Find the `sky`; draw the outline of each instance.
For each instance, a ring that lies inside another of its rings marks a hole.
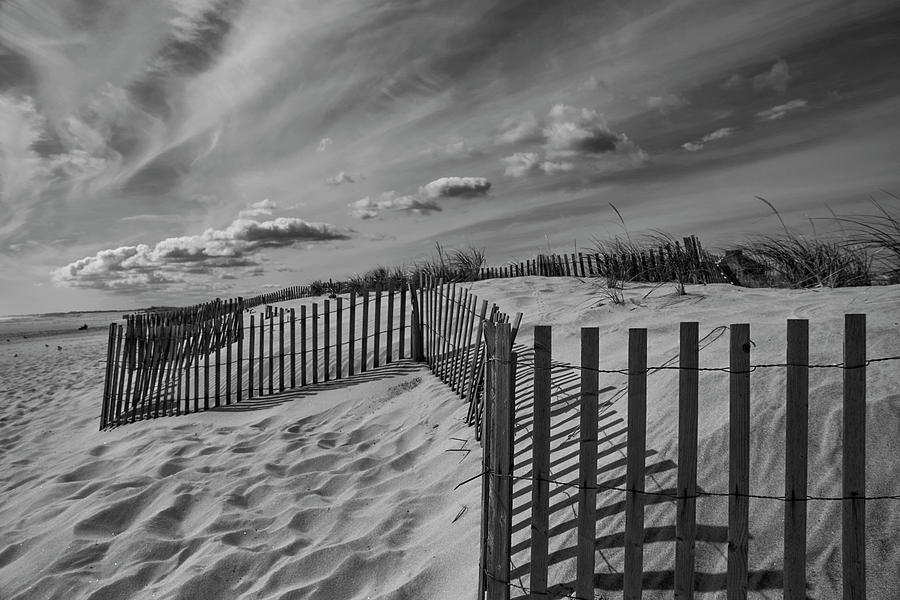
[[[749,232],[778,230],[779,222],[757,196],[774,203],[790,226],[805,227],[822,216],[870,211],[872,200],[900,193],[900,7],[893,1],[693,0],[672,1],[388,0],[317,2],[290,0],[160,0],[148,3],[107,0],[0,0],[0,314],[188,304],[216,297],[247,296],[277,288],[414,260],[430,255],[435,243],[484,247],[492,264],[532,257],[536,252],[590,247],[592,240],[624,232],[611,204],[619,210],[629,231],[665,230],[677,235],[698,234],[708,247],[721,247]]]

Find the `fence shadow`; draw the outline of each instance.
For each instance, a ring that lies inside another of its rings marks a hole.
[[[568,365],[551,362],[551,380],[550,479],[562,484],[550,484],[550,538],[559,541],[559,536],[568,536],[564,545],[549,553],[548,566],[577,559],[577,510],[580,402],[580,371]],[[534,354],[532,349],[516,345],[517,358],[515,398],[512,534],[510,581],[513,600],[524,600],[530,598],[526,583],[530,572],[532,473],[532,432],[534,401]],[[597,497],[597,522],[624,514],[626,510],[625,492],[602,490],[606,487],[623,488],[627,484],[625,479],[627,435],[626,421],[614,408],[613,400],[624,391],[622,383],[601,380],[598,419],[598,455],[597,480],[600,491]],[[623,565],[614,565],[603,553],[608,550],[621,551],[625,548],[624,519],[615,531],[607,531],[595,538],[595,550],[599,555],[598,564],[611,572],[594,572],[594,589],[612,592],[624,590]],[[748,589],[755,591],[782,589],[784,576],[781,570],[765,569],[748,572]],[[645,571],[642,578],[644,590],[675,591],[675,565],[671,570]],[[727,573],[695,572],[695,592],[724,592],[727,588]],[[655,459],[660,453],[649,446],[646,451],[645,475],[649,485],[654,475],[677,470],[676,462],[666,459]],[[728,544],[728,528],[724,526],[696,524],[696,543]],[[677,541],[674,522],[670,525],[646,526],[643,543]],[[575,597],[575,580],[556,583],[548,588],[548,598]],[[674,502],[671,498],[660,495],[650,495],[645,498],[645,507]],[[653,490],[662,494],[676,495],[676,488]]]

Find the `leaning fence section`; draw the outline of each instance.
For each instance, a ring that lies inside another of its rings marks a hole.
[[[269,396],[296,388],[340,379],[411,356],[412,319],[407,287],[349,294],[287,309],[269,304],[259,305],[242,299],[213,302],[177,311],[127,315],[123,322],[110,324],[106,374],[100,420],[100,429],[144,419],[192,413]],[[270,300],[290,299],[292,294],[272,296]]]
[[[841,539],[842,582],[845,599],[862,600],[866,597],[866,502],[877,500],[899,500],[900,495],[866,497],[866,366],[872,362],[899,358],[866,358],[865,314],[845,315],[843,363],[832,365],[810,365],[808,321],[793,318],[787,322],[785,364],[752,365],[749,324],[731,324],[728,367],[703,368],[699,363],[698,323],[681,323],[679,364],[647,367],[647,329],[633,328],[627,334],[627,369],[602,369],[599,357],[599,330],[595,326],[582,328],[580,365],[569,365],[552,360],[551,327],[536,326],[531,361],[517,360],[508,323],[484,323],[488,351],[484,418],[483,512],[478,599],[494,600],[516,598],[595,598],[597,544],[612,542],[597,540],[598,492],[618,493],[615,511],[624,510],[624,533],[613,535],[623,550],[616,583],[624,598],[640,598],[644,587],[643,546],[650,532],[644,526],[645,505],[674,502],[674,580],[669,583],[676,598],[693,598],[696,590],[695,549],[697,538],[697,502],[711,497],[727,497],[727,571],[721,588],[730,600],[748,597],[749,499],[784,502],[783,593],[787,600],[804,600],[807,593],[807,503],[812,500],[841,503]],[[809,370],[822,366],[843,371],[842,490],[838,497],[809,496],[807,477]],[[750,372],[769,372],[774,369],[785,370],[785,474],[783,495],[768,496],[750,488]],[[677,487],[659,491],[645,490],[645,478],[653,475],[647,462],[647,375],[662,369],[677,370],[678,434]],[[703,490],[698,484],[698,372],[722,372],[729,380],[728,490]],[[624,477],[598,483],[598,419],[610,418],[598,407],[599,374],[619,374],[627,377],[627,424],[619,432],[628,438],[617,447],[624,452]],[[571,548],[549,552],[549,541],[560,527],[551,528],[551,485],[566,491],[575,516],[576,544]],[[551,389],[566,385],[580,415],[577,429],[551,430],[551,417],[560,407],[551,405]],[[551,440],[576,439],[577,473],[558,482],[551,472]],[[531,463],[515,474],[522,458],[515,449],[516,410],[530,412],[526,435],[517,441],[531,443]],[[575,558],[575,581],[552,581],[548,566],[565,556]],[[531,554],[511,565],[513,530],[527,538],[514,549]],[[516,371],[528,370],[534,388],[516,391]],[[530,487],[530,501],[513,508],[513,497],[527,494]],[[516,525],[512,517],[529,512]],[[517,401],[517,396],[529,396],[530,402]],[[513,482],[523,485],[514,494]],[[561,367],[567,381],[560,381]]]

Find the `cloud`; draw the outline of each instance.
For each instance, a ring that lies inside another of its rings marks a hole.
[[[427,214],[431,212],[440,212],[441,208],[432,200],[424,198],[419,195],[400,195],[395,191],[389,191],[381,194],[374,200],[367,196],[348,205],[351,209],[351,215],[355,218],[364,220],[374,218],[382,211],[405,211],[417,214]]]
[[[326,179],[326,183],[331,186],[339,186],[343,184],[355,183],[355,179],[350,175],[343,171],[340,172],[334,176],[330,177]]]
[[[684,98],[675,94],[669,94],[664,96],[649,96],[646,101],[647,107],[653,110],[656,110],[665,115],[669,114],[673,111],[688,105],[688,101]]]
[[[735,129],[726,127],[718,129],[704,136],[698,140],[689,142],[681,145],[683,149],[693,152],[701,149],[709,142],[729,137],[734,133]]]
[[[268,199],[265,199],[252,204],[248,208],[240,210],[238,217],[240,219],[245,219],[259,217],[271,216],[277,207],[276,203]]]
[[[744,84],[746,80],[741,74],[735,73],[730,76],[723,84],[724,89],[732,90],[736,89],[740,87]]]
[[[394,191],[383,192],[376,200],[368,196],[349,204],[351,216],[358,219],[365,220],[377,217],[381,211],[399,211],[425,215],[442,210],[435,200],[443,198],[471,198],[486,195],[491,188],[491,184],[487,179],[480,177],[460,177],[453,176],[440,178],[420,187],[416,193],[411,195],[401,195]]]
[[[521,177],[531,173],[537,173],[542,172],[546,174],[553,174],[570,171],[574,169],[574,165],[569,162],[563,162],[541,161],[539,153],[527,152],[525,153],[516,153],[500,160],[507,166],[503,174],[512,177]]]
[[[450,177],[444,177],[430,182],[421,188],[420,193],[429,198],[452,197],[461,197],[468,198],[486,195],[491,187],[491,183],[486,179],[482,177],[462,177],[452,176]]]
[[[594,110],[558,104],[550,110],[547,123],[543,130],[545,141],[544,147],[548,158],[567,157],[578,155],[597,155],[615,152],[619,150],[629,151],[631,145],[626,136],[614,132],[609,129],[603,116]]]
[[[332,143],[332,139],[327,137],[321,139],[316,149],[317,152],[324,152]]]
[[[753,77],[753,86],[755,90],[761,90],[766,88],[770,88],[777,92],[782,94],[786,92],[790,75],[788,63],[784,59],[780,59],[773,64],[769,71],[759,74]]]
[[[783,104],[774,106],[768,109],[756,113],[756,118],[761,121],[768,121],[781,119],[789,113],[806,107],[808,103],[805,99],[795,99]]]
[[[98,251],[95,255],[82,258],[52,272],[55,283],[68,287],[97,289],[111,291],[139,291],[147,286],[169,285],[188,281],[187,276],[205,275],[217,276],[221,269],[235,269],[260,266],[253,256],[264,248],[289,246],[296,243],[348,239],[347,233],[325,223],[309,222],[293,217],[281,217],[265,221],[239,217],[224,229],[208,229],[199,235],[166,238],[153,245],[142,244]],[[251,205],[252,210],[271,210],[275,204],[267,200]]]
[[[528,111],[517,116],[506,118],[500,126],[500,131],[495,139],[498,144],[510,144],[530,142],[544,142],[541,125],[538,121],[533,112]]]

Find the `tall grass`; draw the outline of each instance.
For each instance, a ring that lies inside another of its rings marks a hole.
[[[886,283],[900,283],[900,206],[888,207],[872,198],[871,202],[877,208],[877,213],[868,215],[834,215],[834,219],[847,227],[846,243],[852,246],[863,248],[870,252],[871,259],[880,279]],[[900,201],[900,197],[888,192],[884,192],[892,201]]]

